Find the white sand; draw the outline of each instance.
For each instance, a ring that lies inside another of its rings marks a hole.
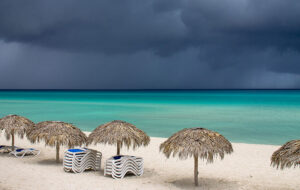
[[[151,138],[151,144],[147,147],[138,149],[134,151],[123,148],[120,153],[141,156],[144,158],[144,175],[139,177],[133,176],[127,176],[121,180],[116,180],[110,177],[103,177],[103,170],[104,160],[116,153],[116,147],[100,145],[89,147],[101,151],[103,155],[101,171],[90,171],[79,174],[67,173],[63,170],[62,164],[55,164],[55,148],[46,147],[42,144],[31,144],[25,137],[23,140],[16,138],[16,145],[29,148],[30,146],[41,150],[41,154],[36,157],[27,156],[21,159],[10,156],[7,154],[0,154],[0,190],[6,190],[15,189],[30,190],[41,189],[72,190],[101,189],[105,190],[116,189],[217,189],[300,189],[300,168],[280,170],[270,167],[270,156],[279,146],[261,145],[243,144],[233,143],[234,153],[230,155],[226,155],[224,161],[217,160],[213,164],[199,163],[199,180],[200,186],[196,188],[193,185],[193,159],[188,159],[183,161],[176,158],[166,159],[164,155],[160,153],[158,147],[166,139],[160,138]],[[4,144],[9,145],[11,141],[7,141],[2,134],[0,140],[0,144]],[[60,155],[63,157],[63,149]]]

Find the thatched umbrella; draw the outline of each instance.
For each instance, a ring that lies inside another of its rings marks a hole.
[[[15,136],[16,133],[19,137],[23,138],[27,131],[34,127],[34,123],[28,119],[24,117],[16,115],[9,115],[0,119],[0,130],[4,130],[6,135],[7,140],[9,140],[11,136],[12,138],[12,150],[14,150]]]
[[[127,146],[128,148],[132,145],[134,149],[137,147],[144,145],[145,146],[149,144],[150,140],[149,136],[141,130],[137,128],[132,124],[128,123],[124,121],[116,120],[113,121],[102,125],[98,127],[89,135],[88,140],[88,144],[90,144],[94,142],[94,144],[101,143],[113,145],[113,144],[117,144],[117,155],[120,155],[120,149],[123,145],[123,144]]]
[[[33,130],[29,131],[27,136],[29,140],[33,143],[38,142],[41,140],[44,140],[46,145],[53,147],[56,146],[56,162],[59,162],[59,152],[60,146],[65,145],[71,148],[75,146],[80,146],[85,143],[86,143],[87,139],[86,135],[79,129],[73,125],[68,123],[57,121],[46,121],[36,124],[36,126]]]
[[[288,167],[289,168],[293,166],[296,167],[296,166],[300,166],[300,140],[293,140],[286,143],[276,151],[272,154],[271,160],[271,164],[274,166],[279,167],[279,165],[282,170],[284,167]]]
[[[165,154],[168,159],[172,153],[174,158],[177,154],[180,159],[185,159],[189,157],[194,157],[194,177],[195,185],[198,186],[198,158],[206,159],[207,161],[211,163],[215,157],[219,157],[223,160],[225,153],[229,154],[233,151],[231,143],[224,137],[220,134],[216,132],[207,129],[201,128],[190,128],[188,129],[184,129],[174,134],[170,137],[163,143],[160,146],[160,150]]]

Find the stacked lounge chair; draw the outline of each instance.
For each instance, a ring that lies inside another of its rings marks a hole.
[[[141,176],[143,173],[143,159],[140,157],[131,156],[125,155],[121,155],[119,156],[115,156],[108,159],[104,168],[104,175],[110,175],[115,179],[122,179],[127,173],[131,173],[137,176]]]
[[[83,148],[79,148],[77,149],[70,149],[66,151],[65,150],[65,154],[63,162],[64,170],[67,172],[81,173],[87,169],[100,170],[101,163],[101,159],[102,155],[101,152],[95,150]]]
[[[19,148],[15,149],[16,150],[10,152],[9,154],[11,154],[17,157],[18,158],[22,158],[26,155],[32,155],[36,156],[40,154],[40,151],[33,148]]]

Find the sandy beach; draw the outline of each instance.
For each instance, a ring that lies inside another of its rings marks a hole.
[[[65,173],[62,166],[63,150],[68,149],[65,147],[60,151],[61,161],[60,165],[55,163],[55,148],[47,147],[42,143],[36,144],[31,144],[26,138],[22,139],[16,138],[16,146],[28,148],[32,147],[41,150],[41,154],[36,157],[29,156],[22,158],[16,158],[7,154],[0,154],[0,190],[14,190],[18,189],[29,190],[41,189],[50,190],[54,189],[59,190],[65,190],[72,189],[76,190],[97,189],[170,189],[208,189],[212,190],[216,189],[292,189],[300,189],[300,168],[294,168],[282,170],[278,170],[270,166],[270,156],[279,147],[271,145],[257,145],[251,144],[233,143],[234,153],[230,155],[226,155],[223,161],[217,160],[212,164],[207,164],[203,161],[199,161],[199,187],[195,188],[193,182],[193,159],[181,160],[177,158],[166,159],[164,155],[159,152],[159,145],[166,139],[152,137],[151,142],[149,146],[140,148],[135,151],[124,148],[121,149],[121,154],[125,154],[140,156],[144,158],[144,175],[139,177],[133,176],[127,176],[121,180],[117,180],[103,175],[103,167],[105,160],[116,153],[116,147],[104,145],[90,146],[88,147],[101,151],[103,155],[100,171],[89,171],[79,174]],[[6,140],[2,133],[0,140],[0,144],[10,145],[10,141]]]

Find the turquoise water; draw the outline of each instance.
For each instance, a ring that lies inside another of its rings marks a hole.
[[[204,91],[0,91],[0,117],[10,114],[18,114],[27,117],[33,121],[38,122],[46,120],[56,120],[71,122],[84,131],[91,131],[101,124],[115,119],[128,121],[146,132],[151,136],[162,137],[168,137],[180,129],[201,126],[219,132],[233,142],[253,143],[262,144],[281,144],[293,139],[300,139],[300,91],[296,90],[234,90],[230,91],[218,90]]]

